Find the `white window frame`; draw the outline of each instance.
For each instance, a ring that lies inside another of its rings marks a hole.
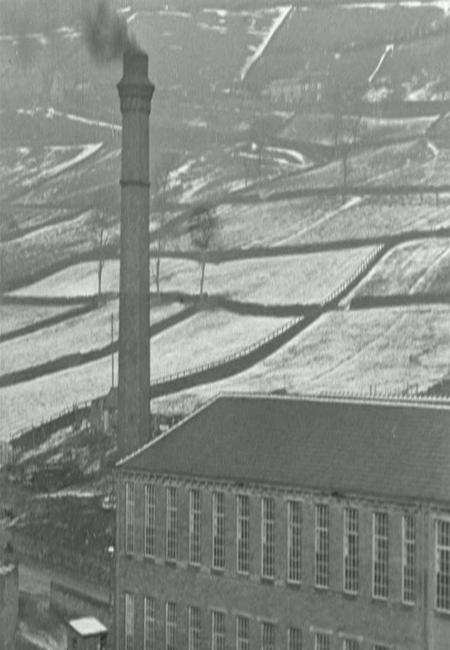
[[[240,615],[236,615],[236,650],[250,650],[250,619],[246,616]],[[246,625],[246,633],[247,634],[243,635],[240,628],[241,621],[245,627]]]
[[[331,650],[331,633],[327,631],[316,630],[314,634],[314,650]],[[325,646],[320,644],[322,640],[325,642]]]
[[[300,584],[302,573],[302,520],[303,514],[302,510],[303,504],[301,500],[289,500],[287,503],[287,582],[294,584]],[[295,508],[299,509],[297,521],[293,515]]]
[[[156,515],[156,504],[155,485],[147,482],[144,486],[144,506],[145,510],[144,535],[144,555],[147,557],[155,557],[155,537]]]
[[[126,479],[125,484],[125,554],[133,554],[135,551],[135,497],[136,487],[134,482]]]
[[[201,650],[201,611],[199,607],[193,606],[188,606],[188,650]]]
[[[214,491],[212,497],[212,568],[219,571],[223,571],[225,568],[225,493],[222,491]]]
[[[389,595],[389,514],[385,511],[378,511],[373,513],[372,536],[372,597],[377,600],[387,600]],[[376,533],[378,517],[385,519],[385,535]],[[383,567],[382,580],[378,578],[376,568],[378,564]],[[384,551],[380,545],[385,542]],[[379,560],[381,556],[381,561]],[[383,553],[382,557],[381,552]]]
[[[443,517],[437,517],[435,520],[435,568],[434,572],[435,580],[435,607],[437,611],[446,612],[450,612],[450,519]],[[447,557],[445,562],[448,567],[448,571],[444,574],[446,577],[446,581],[445,592],[439,588],[439,568],[441,564],[441,554],[445,554]],[[443,544],[439,543],[439,526],[445,526],[449,529],[446,534],[448,539],[448,544]],[[445,599],[446,602],[444,606],[440,600],[440,599]]]
[[[195,566],[199,566],[201,562],[201,493],[200,489],[191,489],[189,493],[189,563]]]
[[[342,639],[342,650],[360,650],[361,645],[359,639],[352,637],[346,637]]]
[[[215,610],[211,610],[211,650],[225,650],[226,646],[226,616],[224,612]]]
[[[166,602],[165,615],[165,650],[176,650],[177,644],[177,618],[176,603],[171,601]]]
[[[302,650],[303,644],[303,638],[302,629],[299,627],[289,626],[287,634],[287,650]],[[293,638],[295,634],[299,635],[297,639]]]
[[[276,626],[274,622],[268,621],[261,621],[261,650],[276,650]],[[267,636],[271,636],[271,639],[267,639]]]
[[[274,497],[262,497],[261,502],[261,574],[262,578],[272,580],[275,578],[275,536],[276,514],[276,505]]]
[[[135,650],[135,599],[134,594],[125,591],[124,606],[124,650]]]
[[[416,519],[414,514],[404,514],[402,517],[402,603],[409,605],[414,605],[416,600],[416,584],[417,580],[416,573],[416,552],[417,530]],[[412,527],[408,527],[408,520],[412,521]],[[412,564],[408,561],[412,558]]]
[[[328,503],[319,503],[315,505],[315,587],[323,589],[328,589],[330,585],[330,508]]]
[[[250,498],[248,495],[238,494],[236,497],[236,571],[240,574],[248,575],[250,570]]]
[[[144,650],[156,650],[156,599],[148,596],[144,596]]]
[[[177,488],[173,486],[167,486],[166,489],[166,560],[172,562],[177,561],[177,549],[178,539],[177,541],[178,509]]]
[[[352,507],[345,507],[343,513],[343,529],[344,533],[343,546],[343,592],[354,595],[358,593],[359,589],[359,509]]]

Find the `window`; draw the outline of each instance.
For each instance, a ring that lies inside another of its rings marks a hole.
[[[146,484],[144,490],[145,524],[144,543],[145,555],[151,557],[155,555],[155,489],[154,485]]]
[[[292,582],[299,583],[301,579],[301,534],[302,516],[301,503],[297,501],[288,501],[288,581]]]
[[[359,523],[358,510],[354,508],[345,508],[344,513],[344,592],[356,594],[359,588]]]
[[[300,628],[290,627],[288,630],[288,650],[302,650],[302,633]]]
[[[134,650],[135,626],[134,597],[134,595],[129,593],[125,593],[125,650]]]
[[[387,599],[388,595],[388,564],[389,560],[388,541],[388,517],[387,513],[381,512],[376,512],[373,518],[373,598]]]
[[[267,622],[263,622],[261,626],[261,650],[275,650],[275,624]]]
[[[188,607],[188,650],[200,650],[201,632],[201,628],[200,609],[197,607]]]
[[[218,569],[223,569],[225,566],[225,495],[221,492],[214,492],[213,495],[213,568]]]
[[[236,498],[236,527],[237,549],[237,573],[249,573],[249,542],[250,520],[250,513],[249,496],[239,495]]]
[[[166,628],[165,632],[166,642],[165,650],[176,650],[176,637],[177,625],[176,608],[176,604],[172,602],[166,602]]]
[[[225,650],[225,614],[221,612],[212,611],[212,650]]]
[[[436,607],[441,610],[450,611],[450,521],[441,520],[437,520],[436,525]]]
[[[249,619],[245,617],[241,616],[237,616],[236,623],[236,650],[249,650],[250,647],[249,642]]]
[[[402,598],[404,603],[411,604],[415,603],[416,593],[416,528],[414,515],[405,515],[403,518],[403,525],[402,530],[403,534],[402,565]]]
[[[155,599],[150,597],[144,597],[144,650],[156,650],[155,631]]]
[[[275,574],[275,503],[273,498],[266,497],[262,499],[262,512],[261,527],[262,549],[262,576],[265,578],[273,578]]]
[[[356,639],[343,639],[342,648],[342,650],[359,650],[360,646],[359,641]]]
[[[315,643],[314,650],[330,650],[331,646],[331,637],[330,633],[326,632],[315,632]]]
[[[200,490],[196,489],[190,491],[190,507],[189,530],[189,560],[191,564],[199,565],[201,561],[201,495]]]
[[[315,510],[315,554],[316,558],[315,573],[315,584],[319,587],[329,587],[329,506],[325,504],[317,504]]]
[[[174,561],[177,557],[177,493],[175,487],[168,487],[166,490],[167,501],[166,522],[166,531],[167,535],[166,546],[166,556],[167,560]]]
[[[134,553],[134,535],[135,513],[135,484],[127,480],[125,483],[125,553]]]

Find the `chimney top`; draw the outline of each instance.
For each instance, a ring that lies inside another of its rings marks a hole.
[[[127,48],[123,55],[123,77],[120,83],[144,85],[148,86],[150,83],[148,77],[148,55],[143,51],[133,48]]]

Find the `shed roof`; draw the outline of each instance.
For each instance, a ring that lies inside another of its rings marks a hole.
[[[242,483],[270,483],[306,489],[352,494],[356,493],[423,500],[450,501],[450,410],[448,406],[414,402],[386,402],[364,399],[323,399],[311,397],[290,397],[251,395],[225,395],[217,398],[163,435],[121,461],[118,466],[127,470],[147,471],[152,473],[225,480]]]
[[[86,637],[103,633],[107,632],[107,628],[96,618],[91,616],[70,620],[68,623],[69,626],[82,637]]]

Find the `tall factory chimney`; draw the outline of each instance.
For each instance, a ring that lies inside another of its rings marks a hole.
[[[118,447],[121,458],[136,449],[149,440],[150,420],[149,277],[149,117],[154,87],[148,79],[148,55],[131,46],[123,53],[123,76],[118,85],[122,118],[121,207],[120,269],[119,345],[118,414]]]

